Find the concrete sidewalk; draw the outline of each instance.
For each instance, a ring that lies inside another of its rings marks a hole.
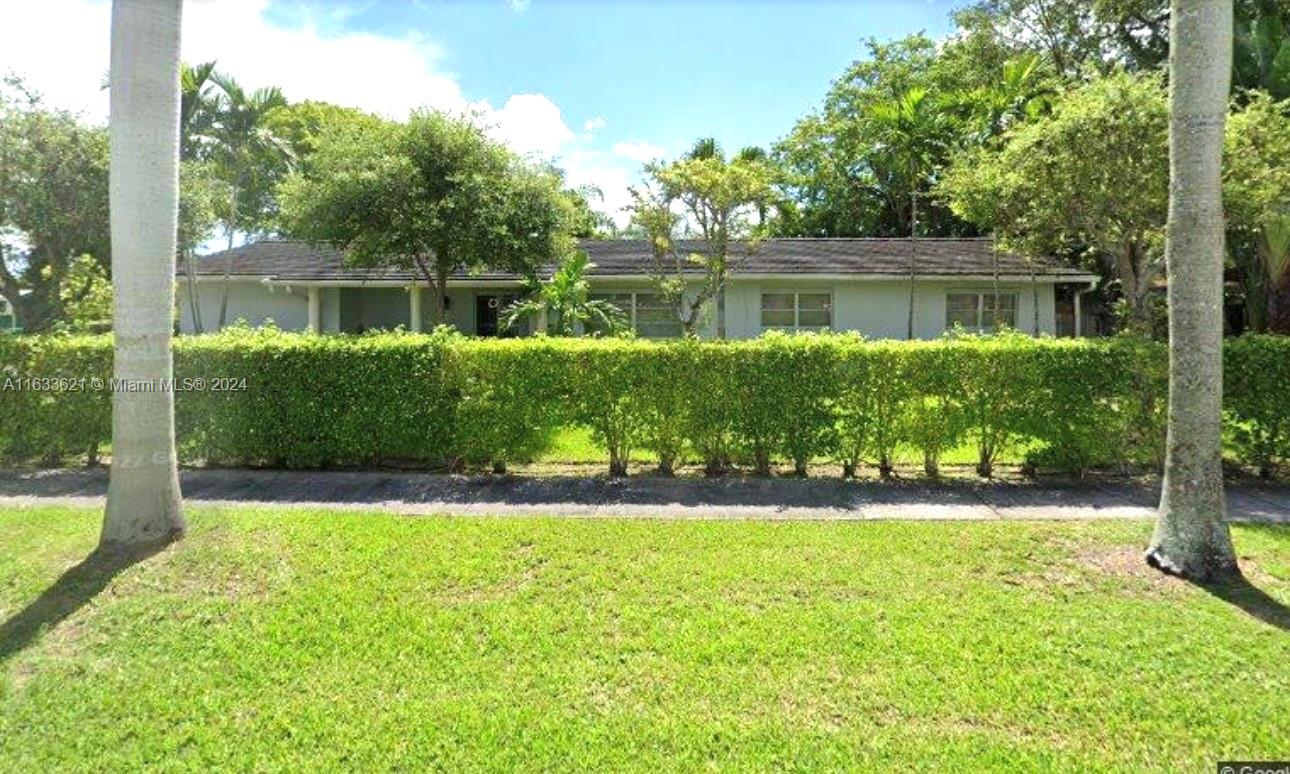
[[[419,514],[660,518],[673,519],[861,520],[884,519],[931,520],[1032,520],[1153,518],[1159,489],[1148,484],[1113,482],[989,482],[976,480],[856,482],[819,478],[727,478],[715,479],[640,477],[621,479],[575,476],[475,476],[393,471],[317,472],[241,470],[189,470],[181,472],[184,495],[189,502],[216,505],[274,505]],[[58,469],[35,471],[0,471],[0,507],[59,504],[102,506],[108,477],[105,469]],[[1290,524],[1290,486],[1241,484],[1228,487],[1229,520]]]

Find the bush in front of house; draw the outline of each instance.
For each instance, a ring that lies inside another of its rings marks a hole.
[[[782,464],[804,473],[811,462],[835,460],[849,476],[866,464],[888,474],[899,451],[917,449],[929,474],[936,475],[941,454],[967,440],[975,447],[979,472],[989,476],[1001,450],[1022,451],[1033,469],[1080,472],[1094,467],[1158,464],[1162,453],[1167,360],[1163,346],[1129,339],[1059,340],[1019,335],[955,336],[931,342],[867,342],[854,335],[781,335],[736,342],[600,339],[472,340],[449,331],[314,337],[269,328],[178,338],[174,346],[177,383],[176,419],[179,454],[185,462],[294,468],[354,467],[381,464],[484,466],[503,472],[508,464],[536,459],[558,427],[583,424],[608,451],[611,475],[623,475],[635,450],[653,451],[668,474],[684,459],[697,460],[713,475],[741,465],[763,474]],[[111,374],[111,335],[4,336],[0,348],[0,454],[4,459],[51,461],[94,454],[110,441],[111,401],[106,389],[21,389],[25,380],[107,380]],[[1268,473],[1290,456],[1290,402],[1280,398],[1290,378],[1290,339],[1250,336],[1226,342],[1226,433],[1240,459]]]
[[[1227,416],[1226,431],[1242,460],[1257,468],[1261,476],[1268,477],[1276,467],[1290,461],[1290,336],[1247,335],[1227,342],[1224,351],[1224,402]]]

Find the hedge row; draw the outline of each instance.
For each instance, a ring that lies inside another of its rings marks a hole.
[[[713,474],[740,463],[764,473],[781,460],[803,472],[811,460],[834,459],[849,475],[868,462],[887,472],[898,447],[917,447],[933,474],[941,452],[970,441],[978,451],[978,471],[987,476],[1002,448],[1025,448],[1029,465],[1042,469],[1081,471],[1097,465],[1157,465],[1162,454],[1167,361],[1163,346],[1131,340],[1053,340],[1014,335],[957,338],[931,342],[866,342],[855,336],[768,336],[739,342],[657,342],[622,340],[474,340],[446,333],[321,337],[267,330],[236,330],[176,340],[176,379],[230,379],[246,389],[183,391],[175,398],[181,460],[214,464],[312,468],[406,461],[421,464],[491,464],[496,470],[539,454],[559,426],[583,423],[609,451],[611,473],[622,474],[634,449],[651,449],[666,472],[685,458],[697,458]],[[1246,461],[1266,471],[1290,457],[1290,402],[1281,397],[1290,381],[1290,339],[1249,336],[1226,344],[1226,403],[1230,441]],[[106,390],[42,391],[0,391],[0,456],[11,459],[93,455],[110,437],[110,395]],[[0,377],[108,378],[112,366],[109,336],[0,336]]]

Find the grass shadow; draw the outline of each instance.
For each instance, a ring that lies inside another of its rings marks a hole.
[[[1197,585],[1208,593],[1238,608],[1257,619],[1283,631],[1290,631],[1290,608],[1254,585],[1242,575],[1235,578]]]
[[[124,548],[98,549],[62,574],[56,582],[20,611],[0,625],[0,663],[22,651],[45,630],[56,625],[70,616],[100,593],[117,574],[165,549],[169,542],[161,542],[140,547]]]

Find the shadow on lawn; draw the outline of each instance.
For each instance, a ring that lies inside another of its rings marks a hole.
[[[1199,584],[1202,589],[1214,596],[1240,609],[1261,621],[1284,631],[1290,631],[1290,608],[1254,585],[1244,576],[1227,581],[1205,584]]]
[[[128,549],[97,550],[61,575],[56,582],[23,609],[0,625],[0,663],[22,651],[45,629],[53,627],[74,613],[100,593],[116,575],[164,549],[168,544],[163,542],[143,547]]]

